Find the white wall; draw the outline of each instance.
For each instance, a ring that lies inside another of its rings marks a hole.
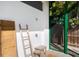
[[[48,28],[49,25],[47,24],[49,23],[48,18],[49,20],[48,15],[48,2],[43,2],[43,11],[41,11],[30,6],[18,1],[19,2],[9,2],[11,1],[7,2],[9,1],[5,2],[7,1],[3,2],[0,1],[0,19],[9,20],[14,20],[16,23],[16,28],[17,34],[16,32],[17,38],[16,36],[17,40],[17,48],[18,56],[21,56],[19,57],[24,56],[23,48],[22,43],[21,37],[19,31],[19,24],[23,24],[22,25],[24,28],[26,23],[27,25],[28,23],[30,32],[30,37],[32,44],[32,48],[33,48],[39,45],[46,45],[48,49],[48,42],[49,44],[48,39],[49,39]],[[38,34],[38,37],[35,36],[35,34]],[[36,21],[36,18],[38,18],[38,21]]]
[[[42,37],[42,41],[41,41],[43,46],[44,44],[47,48],[48,50],[49,48],[49,3],[47,2],[43,2],[43,11],[42,16],[43,14],[42,19],[43,19],[42,22],[43,26]]]

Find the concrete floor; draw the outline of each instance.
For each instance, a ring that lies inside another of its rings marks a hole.
[[[52,50],[53,51],[47,51],[48,55],[49,53],[48,57],[73,57],[69,55],[61,52]]]
[[[68,54],[66,55],[70,55],[74,57],[79,57],[79,49],[77,48],[73,48],[75,47],[68,46]],[[63,49],[63,47],[57,44],[55,44],[58,48],[56,50],[56,47],[51,46],[53,50],[60,52],[60,50],[62,54],[63,52],[64,47]],[[78,53],[75,53],[76,52]]]
[[[79,47],[77,48],[78,47],[68,46],[68,48],[75,52],[79,54]]]

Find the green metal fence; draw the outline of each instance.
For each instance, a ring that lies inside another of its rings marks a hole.
[[[52,3],[54,4],[54,2],[52,2],[49,2],[50,6],[49,4],[49,11],[52,10],[51,12],[52,16],[49,16],[49,37],[50,35],[49,42],[49,47],[50,49],[52,45],[52,49],[56,50],[55,48],[57,48],[57,50],[65,53],[67,53],[65,54],[69,53],[69,42],[71,45],[71,41],[76,42],[77,45],[76,45],[78,48],[79,42],[78,37],[79,39],[78,34],[79,30],[78,32],[79,27],[77,27],[77,31],[76,29],[77,35],[76,34],[77,38],[74,39],[75,35],[74,32],[72,35],[70,31],[69,32],[70,28],[69,30],[70,27],[69,24],[70,26],[70,22],[69,22],[71,18],[75,18],[73,16],[75,15],[76,17],[75,13],[71,14],[70,14],[73,10],[77,10],[77,8],[79,12],[79,6],[78,8],[79,2],[75,2],[75,3],[72,2],[73,3],[71,7],[69,7],[69,3],[71,2],[67,2],[68,1],[64,2],[63,3],[64,7],[63,8],[63,14],[62,12],[58,15],[56,15],[53,9],[56,7],[54,6],[55,7],[51,7],[52,5]],[[77,22],[76,26],[79,26],[78,20],[79,21],[77,16]],[[75,32],[75,31],[76,30],[72,31]],[[77,12],[76,14],[78,15]],[[56,3],[58,3],[57,1]],[[76,23],[75,21],[74,23]],[[50,12],[49,13],[50,15]]]

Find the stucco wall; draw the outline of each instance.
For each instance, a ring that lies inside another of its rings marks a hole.
[[[14,20],[16,25],[16,32],[17,30],[16,34],[17,48],[18,56],[21,56],[19,57],[24,56],[23,48],[22,43],[22,41],[19,30],[19,24],[22,24],[22,27],[25,27],[25,24],[28,24],[29,26],[30,33],[30,37],[32,45],[33,50],[34,48],[35,47],[39,45],[46,45],[48,49],[48,42],[49,44],[48,40],[49,38],[48,29],[49,25],[47,24],[49,23],[48,18],[49,20],[48,15],[48,2],[43,2],[43,11],[41,11],[30,6],[18,1],[13,2],[11,1],[5,2],[7,1],[3,2],[0,1],[0,19],[9,20]],[[37,33],[38,37],[35,36]],[[38,19],[38,21],[35,20]]]

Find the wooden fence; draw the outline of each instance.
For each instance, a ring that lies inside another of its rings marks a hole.
[[[68,37],[68,45],[76,47],[79,47],[79,30],[75,30],[71,32],[69,30]]]

